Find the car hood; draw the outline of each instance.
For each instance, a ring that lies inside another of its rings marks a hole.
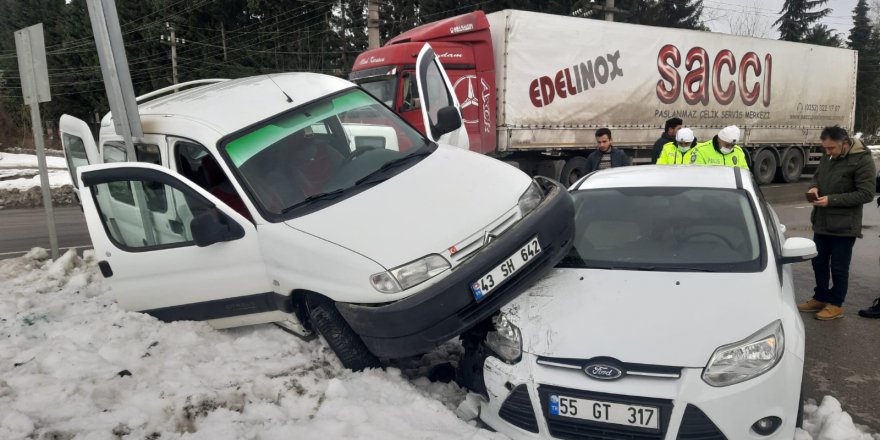
[[[780,317],[782,304],[779,286],[774,277],[759,273],[741,273],[735,274],[582,269],[555,269],[532,288],[504,308],[511,321],[521,329],[524,351],[540,356],[585,359],[596,357],[613,357],[621,362],[684,367],[704,367],[715,350],[720,346],[742,340]]]
[[[347,248],[375,261],[387,269],[401,265],[433,253],[440,253],[485,227],[515,207],[519,199],[532,180],[521,171],[498,160],[465,150],[441,145],[436,151],[418,163],[390,179],[356,195],[313,213],[287,221],[287,225]]]

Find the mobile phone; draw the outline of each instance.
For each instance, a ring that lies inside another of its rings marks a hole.
[[[818,195],[816,193],[812,192],[809,192],[805,193],[806,200],[809,202],[813,202],[817,200],[818,199]]]

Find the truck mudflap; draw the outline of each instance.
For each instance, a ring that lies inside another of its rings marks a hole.
[[[548,194],[537,208],[511,228],[441,280],[415,295],[389,304],[374,306],[345,303],[336,303],[337,308],[352,328],[376,356],[387,358],[400,358],[424,353],[446,341],[465,332],[493,314],[521,293],[562,259],[570,251],[574,230],[574,209],[572,200],[566,189],[557,182],[546,179],[539,179]],[[471,288],[475,281],[499,265],[536,235],[542,249],[534,260],[522,268],[478,302]]]

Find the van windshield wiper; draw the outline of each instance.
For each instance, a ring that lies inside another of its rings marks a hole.
[[[312,195],[307,197],[303,200],[293,205],[283,209],[280,214],[285,214],[295,209],[312,203],[319,200],[333,199],[345,192],[345,189],[338,189],[333,191]]]
[[[387,178],[374,180],[377,176],[380,176],[390,170],[408,162],[413,159],[428,156],[434,151],[423,147],[417,151],[390,161],[385,163],[381,167],[374,171],[359,179],[355,183],[356,186],[366,183],[377,183],[388,179]]]

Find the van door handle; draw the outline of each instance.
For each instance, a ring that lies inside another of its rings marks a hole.
[[[98,263],[98,266],[100,270],[100,271],[104,277],[105,278],[109,278],[113,276],[113,272],[108,261],[104,260],[103,260]]]
[[[174,220],[170,220],[168,221],[171,231],[177,234],[182,234],[183,232],[183,223],[180,221]]]

